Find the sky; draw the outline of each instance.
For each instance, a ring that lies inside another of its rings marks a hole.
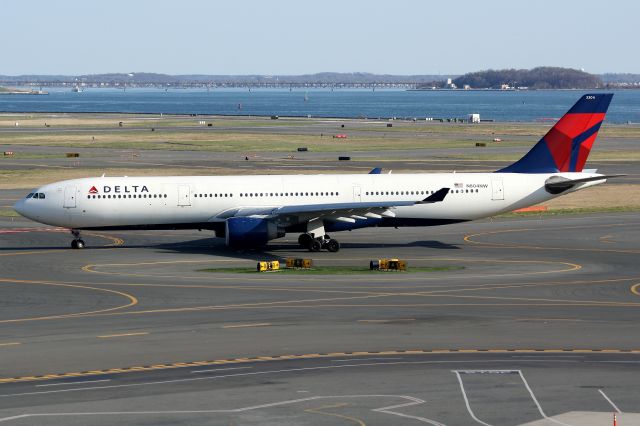
[[[239,0],[227,1],[185,0],[175,1],[123,0],[95,1],[66,0],[46,1],[22,0],[0,3],[0,75],[59,74],[74,75],[113,72],[152,72],[172,74],[244,74],[292,75],[321,72],[367,72],[385,74],[458,74],[487,69],[557,66],[582,69],[592,73],[617,72],[640,73],[640,55],[636,52],[640,35],[640,1],[634,0],[520,0],[431,1],[427,0],[330,0],[316,1],[294,0]]]

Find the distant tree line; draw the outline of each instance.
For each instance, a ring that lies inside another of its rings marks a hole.
[[[401,84],[414,85],[418,88],[444,88],[448,78],[454,78],[453,82],[459,89],[467,85],[473,88],[500,88],[503,83],[513,87],[524,86],[534,89],[549,89],[615,87],[620,84],[639,84],[640,75],[608,73],[599,76],[573,69],[553,67],[539,67],[529,70],[515,69],[491,70],[469,73],[462,76],[452,75],[430,75],[426,74],[406,75],[377,74],[361,72],[345,73],[327,72],[299,75],[217,75],[195,74],[172,75],[146,72],[75,75],[26,75],[12,76],[0,75],[0,85],[16,85],[43,82],[66,84],[89,83],[98,84],[103,83],[131,85],[157,84],[162,85],[197,84],[218,84],[231,83],[247,85],[277,83],[281,85],[292,84],[318,83],[327,85],[350,84]]]
[[[36,81],[47,81],[65,83],[80,83],[84,82],[99,83],[142,84],[151,83],[160,84],[199,83],[207,84],[226,83],[244,83],[248,84],[275,83],[285,84],[316,83],[332,84],[347,83],[357,83],[361,84],[378,83],[424,84],[445,79],[446,77],[438,75],[399,75],[377,74],[360,72],[348,73],[325,72],[321,73],[300,75],[209,75],[201,74],[173,75],[154,73],[137,72],[131,73],[92,74],[72,76],[58,75],[42,75],[0,76],[0,82],[17,83],[26,83]]]
[[[640,82],[640,74],[624,73],[606,73],[601,76],[605,84],[631,84]]]
[[[487,70],[478,72],[468,73],[453,80],[453,82],[459,89],[467,85],[473,88],[486,88],[499,89],[502,85],[506,84],[512,87],[527,87],[531,89],[590,89],[603,87],[603,82],[600,77],[575,69],[555,67],[538,67],[530,70],[520,69]]]

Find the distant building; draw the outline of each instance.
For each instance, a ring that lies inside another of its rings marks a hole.
[[[468,122],[471,123],[479,123],[481,122],[479,113],[470,113],[472,114],[468,114]]]

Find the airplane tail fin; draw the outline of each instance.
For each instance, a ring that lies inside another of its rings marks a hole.
[[[530,151],[518,161],[507,167],[496,172],[502,173],[539,173],[578,172],[582,171],[611,101],[613,94],[588,94],[581,97],[578,101]]]

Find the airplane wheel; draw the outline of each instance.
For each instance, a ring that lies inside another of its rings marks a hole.
[[[340,244],[337,240],[331,239],[326,243],[325,248],[330,252],[338,252],[340,249]]]
[[[79,249],[83,249],[85,247],[85,243],[82,239],[78,239],[80,240],[77,240],[77,248]]]
[[[312,240],[308,247],[309,247],[309,250],[313,252],[317,252],[321,250],[322,246],[321,242],[315,239],[313,240]]]
[[[72,240],[71,244],[71,248],[74,249],[78,249],[78,241],[76,240]]]
[[[298,238],[298,242],[301,247],[305,248],[309,248],[313,238],[309,234],[305,233],[302,233]]]

